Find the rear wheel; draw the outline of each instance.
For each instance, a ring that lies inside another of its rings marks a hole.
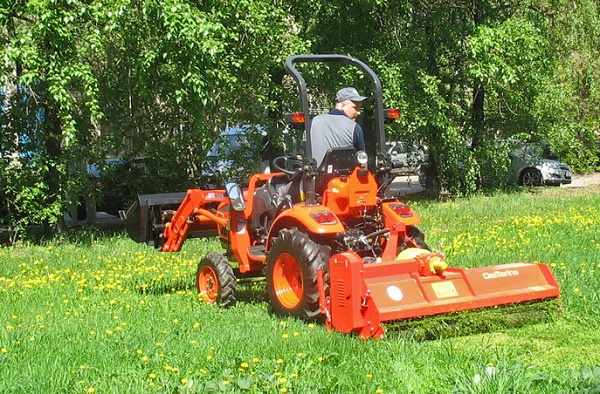
[[[267,292],[274,312],[282,316],[292,316],[307,320],[314,320],[320,315],[320,311],[318,299],[317,272],[320,269],[326,270],[326,266],[329,256],[327,249],[317,244],[304,233],[295,228],[290,230],[282,230],[277,238],[273,239],[268,256],[265,272]]]
[[[233,269],[224,255],[216,252],[210,252],[203,257],[198,264],[197,275],[197,289],[205,303],[215,303],[222,307],[232,306],[235,302],[236,281]]]
[[[542,174],[538,170],[532,169],[527,169],[522,173],[521,178],[521,183],[523,186],[532,187],[542,186],[543,182]]]
[[[407,234],[417,245],[420,248],[428,250],[431,250],[429,246],[426,244],[425,239],[425,234],[419,229],[415,226],[407,226]]]

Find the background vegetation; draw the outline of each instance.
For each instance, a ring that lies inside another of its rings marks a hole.
[[[197,263],[204,252],[221,250],[216,239],[195,239],[187,241],[181,253],[167,254],[133,242],[122,235],[87,231],[39,244],[26,244],[0,249],[0,392],[5,393],[150,393],[154,392],[187,393],[518,393],[522,394],[595,393],[600,389],[600,267],[598,259],[600,252],[600,187],[584,189],[565,188],[459,199],[441,203],[412,201],[412,205],[421,215],[429,244],[445,253],[451,266],[468,267],[523,261],[548,263],[561,287],[561,312],[556,321],[536,324],[540,315],[531,315],[523,327],[491,327],[486,317],[471,312],[461,331],[434,318],[423,319],[419,328],[437,333],[432,340],[422,340],[412,325],[400,328],[388,324],[388,337],[383,340],[362,342],[354,336],[326,332],[325,327],[270,315],[262,279],[239,283],[238,304],[226,310],[199,301],[194,276]]]
[[[413,139],[429,147],[432,167],[427,181],[454,194],[474,193],[481,170],[491,165],[497,169],[507,164],[494,141],[517,135],[525,139],[548,139],[556,152],[577,171],[593,170],[597,160],[594,133],[599,132],[600,12],[596,0],[453,0],[363,0],[351,6],[342,0],[322,1],[210,0],[0,0],[0,108],[0,196],[3,216],[14,227],[43,222],[58,232],[64,228],[61,212],[76,200],[68,196],[92,196],[97,192],[87,179],[86,163],[99,162],[108,154],[129,158],[143,155],[154,159],[166,174],[194,179],[198,174],[206,148],[226,125],[241,122],[267,124],[273,137],[281,135],[285,97],[282,85],[284,58],[295,53],[344,53],[368,62],[381,76],[387,106],[402,108],[403,118],[389,132],[389,138]],[[465,171],[455,171],[459,162]]]

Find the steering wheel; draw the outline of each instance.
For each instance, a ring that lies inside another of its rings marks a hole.
[[[284,155],[285,156],[278,156],[272,160],[272,165],[277,172],[282,172],[288,175],[293,175],[302,168],[302,164],[301,160],[297,157]]]

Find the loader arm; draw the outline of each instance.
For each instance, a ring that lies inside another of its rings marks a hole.
[[[223,191],[209,191],[198,189],[190,189],[177,210],[173,215],[170,221],[165,224],[162,236],[164,240],[161,250],[165,252],[179,252],[190,232],[197,230],[205,230],[211,227],[216,229],[220,226],[225,227],[229,221],[227,217],[215,214],[205,207],[209,203],[213,203],[217,201],[214,197],[218,194],[223,199]]]

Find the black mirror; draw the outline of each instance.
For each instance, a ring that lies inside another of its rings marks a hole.
[[[225,188],[230,200],[231,206],[235,211],[240,212],[244,210],[245,206],[243,194],[241,187],[236,183],[226,183]]]

